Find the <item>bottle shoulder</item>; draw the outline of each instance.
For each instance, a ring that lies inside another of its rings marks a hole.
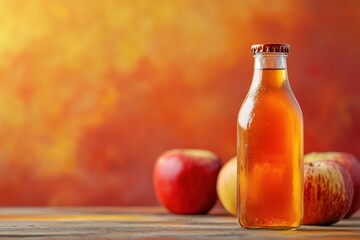
[[[255,120],[258,122],[268,122],[275,121],[280,117],[282,118],[297,119],[301,122],[303,121],[302,111],[298,102],[291,90],[269,90],[263,91],[260,89],[256,92],[249,92],[244,100],[242,105],[239,111],[238,118],[238,124],[246,129],[250,123]]]

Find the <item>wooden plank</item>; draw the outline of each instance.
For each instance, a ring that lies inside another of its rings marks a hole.
[[[4,238],[19,239],[62,239],[115,239],[119,238],[128,239],[174,239],[178,238],[193,239],[303,239],[318,237],[325,239],[360,239],[360,212],[353,219],[345,219],[334,225],[325,227],[315,226],[302,226],[299,230],[285,231],[246,230],[239,227],[236,218],[225,214],[222,210],[216,209],[208,215],[175,215],[167,213],[164,209],[156,207],[130,208],[112,207],[94,208],[0,208],[0,237]]]

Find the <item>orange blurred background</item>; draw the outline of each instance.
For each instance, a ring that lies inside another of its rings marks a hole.
[[[224,162],[236,154],[236,120],[238,111],[251,82],[253,61],[250,51],[251,44],[266,42],[288,42],[292,49],[288,61],[290,83],[304,113],[305,125],[305,152],[334,150],[350,152],[360,157],[360,83],[359,79],[360,35],[360,4],[358,0],[340,1],[253,1],[186,1],[182,0],[142,1],[49,1],[0,0],[0,205],[148,205],[157,204],[152,185],[152,168],[157,156],[169,148],[202,148],[211,150],[219,154]]]

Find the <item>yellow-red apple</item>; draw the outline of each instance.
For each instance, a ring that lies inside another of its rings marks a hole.
[[[202,214],[206,213],[213,207],[217,200],[216,185],[217,177],[221,167],[221,162],[218,156],[210,151],[189,149],[177,149],[164,152],[155,163],[153,175],[153,181],[156,195],[161,204],[171,212],[178,214]]]
[[[313,162],[327,160],[333,160],[338,162],[342,164],[349,172],[352,178],[353,183],[354,187],[354,194],[351,206],[347,213],[344,217],[349,217],[358,210],[360,209],[360,163],[357,158],[353,155],[348,153],[338,152],[315,152],[304,155],[304,162]]]
[[[220,201],[224,208],[231,214],[236,216],[237,214],[237,158],[233,157],[222,167],[219,173],[217,181],[217,194]]]
[[[336,223],[344,217],[350,207],[353,196],[353,184],[350,173],[338,162],[331,160],[324,161],[320,161],[307,163],[304,164],[304,219],[303,224],[318,225],[330,225]]]

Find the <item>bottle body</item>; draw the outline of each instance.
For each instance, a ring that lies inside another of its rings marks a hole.
[[[286,56],[279,56],[275,55],[269,57],[275,62],[275,66],[268,68],[266,62],[268,56],[255,56],[255,67],[253,81],[248,94],[240,110],[238,118],[238,142],[237,146],[238,158],[238,219],[241,226],[248,228],[288,229],[300,227],[303,217],[303,119],[301,110],[291,90],[287,77]]]

